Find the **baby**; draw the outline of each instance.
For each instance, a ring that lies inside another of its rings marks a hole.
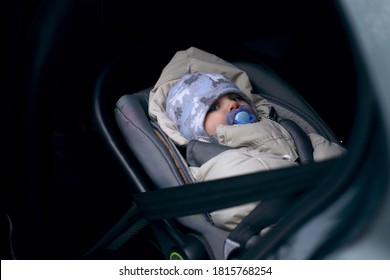
[[[272,107],[268,101],[258,94],[253,94],[249,80],[245,72],[214,55],[193,47],[187,50],[177,52],[170,62],[164,69],[151,93],[149,101],[149,114],[153,120],[157,122],[166,135],[178,146],[187,147],[187,160],[190,172],[194,182],[199,182],[217,179],[280,168],[292,167],[299,165],[299,159],[295,144],[289,132],[277,122],[272,119]],[[209,216],[212,222],[217,226],[225,230],[232,230],[261,202],[258,201],[211,212]],[[343,154],[346,150],[336,143],[331,142],[316,133],[308,133],[312,148],[314,161],[323,160]],[[201,143],[213,147],[213,152],[207,152],[205,158],[193,160],[188,155],[193,143]]]
[[[216,73],[196,72],[184,75],[177,83],[172,86],[168,93],[166,101],[166,112],[169,118],[175,123],[177,128],[186,139],[220,144],[231,148],[215,156],[198,167],[194,166],[190,167],[191,172],[195,182],[210,180],[279,168],[298,165],[298,156],[294,142],[290,135],[279,123],[259,114],[251,97],[242,92],[232,81],[222,74]],[[260,202],[255,202],[220,210],[211,213],[211,218],[215,225],[227,230],[231,230]],[[330,147],[337,150],[336,154],[342,152],[343,148],[335,144]],[[310,139],[317,139],[323,137],[313,134]],[[330,155],[334,154],[331,150]]]

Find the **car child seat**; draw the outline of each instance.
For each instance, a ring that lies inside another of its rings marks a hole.
[[[188,167],[183,155],[184,151],[173,143],[155,123],[150,120],[148,113],[148,98],[152,84],[140,90],[120,90],[110,97],[114,77],[125,68],[129,61],[119,56],[105,70],[100,77],[95,91],[95,115],[101,134],[125,175],[132,196],[135,202],[127,217],[123,219],[119,227],[129,229],[126,233],[135,231],[146,224],[150,225],[165,258],[170,259],[227,259],[238,254],[231,254],[238,245],[242,249],[250,246],[251,242],[260,236],[242,231],[231,232],[220,229],[211,224],[204,213],[209,211],[243,203],[267,196],[267,192],[275,195],[296,194],[309,187],[313,180],[306,180],[307,184],[298,176],[293,176],[297,182],[289,181],[294,188],[286,188],[286,183],[271,184],[274,191],[270,190],[269,177],[259,174],[245,175],[244,177],[224,179],[208,182],[192,184],[188,171]],[[270,102],[280,118],[293,120],[305,133],[316,132],[331,141],[340,144],[340,142],[328,126],[299,93],[298,93],[265,64],[242,61],[231,61],[234,65],[246,72],[250,79],[254,92],[259,93]],[[265,173],[275,174],[272,178],[291,178],[291,174],[298,175],[297,170],[273,170]],[[111,112],[107,110],[107,98],[112,100],[119,94],[115,109],[115,120],[108,116]],[[247,184],[249,195],[235,196],[229,190],[237,190],[237,184],[241,189]],[[120,235],[116,229],[105,237],[105,243]],[[319,173],[302,170],[302,174],[317,177]],[[271,213],[274,206],[271,196]],[[228,193],[227,197],[223,197],[222,192]],[[180,188],[181,193],[174,192]],[[258,195],[254,195],[256,188]]]

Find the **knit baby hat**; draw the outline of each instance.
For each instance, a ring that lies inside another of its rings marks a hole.
[[[228,93],[235,93],[241,96],[253,109],[256,113],[256,108],[251,98],[240,90],[232,81],[222,74],[217,73],[195,72],[184,75],[175,85],[170,88],[166,101],[166,108],[167,116],[174,122],[181,133],[187,140],[193,140],[201,138],[208,139],[209,137],[204,128],[204,123],[205,117],[211,105],[221,96]]]

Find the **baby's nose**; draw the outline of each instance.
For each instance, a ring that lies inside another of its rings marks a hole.
[[[234,100],[230,100],[229,107],[230,110],[235,110],[239,108],[239,106],[238,102]]]

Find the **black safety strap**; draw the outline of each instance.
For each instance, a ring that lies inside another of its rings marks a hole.
[[[296,147],[299,158],[299,163],[303,164],[307,164],[308,163],[313,162],[313,148],[310,140],[308,135],[304,132],[302,128],[299,126],[293,121],[289,119],[281,119],[277,121],[281,125],[287,130],[293,139]]]
[[[313,162],[313,148],[309,137],[305,131],[295,122],[293,120],[289,119],[280,118],[276,111],[274,107],[271,107],[268,118],[277,122],[288,131],[293,140],[295,144],[298,155],[299,156],[298,161],[301,164],[305,164]]]
[[[134,200],[138,206],[144,217],[148,220],[157,220],[169,218],[173,218],[208,212],[241,204],[255,201],[292,195],[316,185],[331,169],[334,159],[330,160],[288,168],[271,170],[266,172],[245,175],[192,184],[177,187],[155,190],[150,191],[133,195]]]
[[[203,142],[196,140],[192,140],[187,144],[186,151],[186,160],[189,166],[194,166],[199,167],[212,158],[225,151],[229,150],[233,148],[216,143]]]
[[[291,205],[294,195],[290,195],[277,198],[266,199],[262,201],[233,229],[225,241],[224,250],[225,258],[228,259],[231,254],[237,254],[241,248],[244,248],[247,242],[252,236],[257,235],[264,229],[276,224],[286,212]]]
[[[118,249],[124,245],[127,241],[145,227],[148,223],[141,212],[136,204],[132,203],[128,210],[122,218],[118,221],[113,226],[105,235],[100,238],[97,243],[92,246],[84,255],[84,257],[89,258],[93,257],[94,254],[102,250],[112,252]]]

